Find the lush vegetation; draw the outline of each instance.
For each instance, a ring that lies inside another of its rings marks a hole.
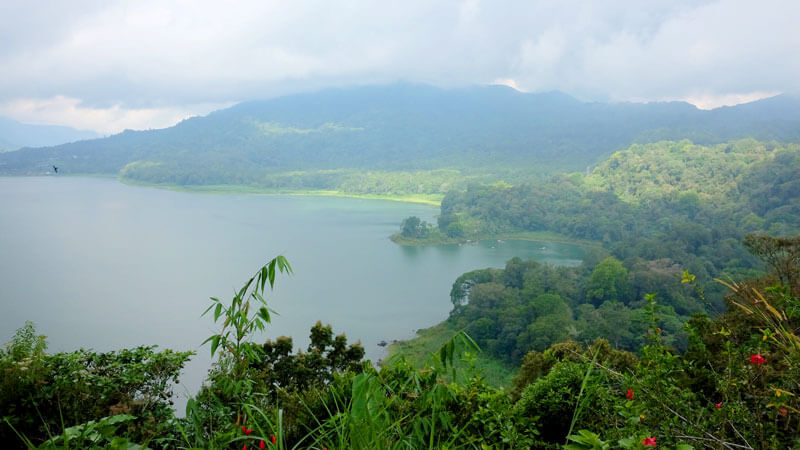
[[[543,351],[552,345],[569,339],[588,344],[601,337],[609,340],[616,348],[633,351],[640,349],[645,343],[644,335],[648,324],[645,295],[654,288],[664,288],[658,295],[662,308],[658,325],[663,331],[662,337],[665,344],[684,350],[687,342],[682,327],[691,313],[704,311],[704,304],[695,297],[693,290],[679,284],[681,269],[675,265],[641,264],[630,272],[612,255],[598,261],[596,251],[586,257],[583,265],[577,268],[557,267],[516,258],[509,261],[504,269],[487,269],[468,272],[457,279],[450,294],[454,306],[448,321],[458,329],[464,329],[490,355],[509,364],[517,365],[529,350]]]
[[[66,353],[46,354],[46,337],[36,334],[33,323],[29,322],[19,329],[0,355],[0,410],[7,425],[0,427],[0,441],[10,445],[15,442],[22,448],[23,442],[18,435],[38,445],[47,440],[53,443],[74,434],[95,434],[97,430],[87,424],[109,417],[121,415],[126,419],[120,422],[107,420],[100,425],[93,424],[115,435],[117,427],[125,427],[124,438],[117,441],[125,441],[161,443],[164,435],[172,430],[172,387],[192,352],[157,351],[153,346],[102,353],[82,350]],[[85,428],[67,428],[67,426],[85,424]],[[79,446],[74,441],[72,447]]]
[[[712,278],[721,276],[750,277],[757,262],[740,244],[746,233],[761,232],[776,235],[787,235],[800,232],[800,146],[743,140],[707,147],[684,141],[637,145],[613,155],[588,174],[561,175],[542,182],[511,186],[506,184],[474,185],[463,191],[451,191],[443,199],[437,227],[401,230],[394,238],[401,243],[438,242],[447,239],[477,239],[521,232],[555,232],[571,238],[598,241],[632,273],[641,273],[649,267],[652,276],[667,276],[672,266],[687,269],[696,274],[714,308],[722,309],[721,287],[711,282]],[[662,287],[640,279],[650,289]],[[682,315],[693,309],[683,306]],[[414,238],[414,233],[424,235],[424,239]]]
[[[764,238],[757,235],[744,236],[749,232],[787,234],[800,232],[800,146],[742,140],[710,147],[695,145],[688,141],[637,145],[615,154],[588,174],[562,175],[540,183],[514,186],[504,184],[473,185],[463,192],[449,192],[443,201],[437,227],[411,217],[406,219],[393,239],[401,243],[435,243],[444,241],[504,237],[516,232],[560,232],[568,238],[592,240],[603,245],[589,249],[581,267],[569,268],[512,259],[503,270],[486,269],[467,272],[456,280],[451,291],[452,311],[447,321],[453,329],[465,329],[490,356],[515,366],[530,349],[540,351],[568,339],[587,345],[602,337],[609,340],[618,350],[638,351],[646,344],[644,331],[648,327],[646,293],[657,293],[661,308],[658,325],[663,344],[684,352],[690,341],[683,324],[694,314],[724,312],[724,286],[714,280],[757,276],[761,267],[754,255],[767,255]],[[698,290],[678,281],[690,274]]]
[[[389,347],[389,355],[383,365],[391,365],[396,357],[407,360],[410,365],[417,369],[423,369],[431,363],[430,356],[435,353],[461,330],[453,323],[449,321],[444,321],[430,328],[417,330],[415,339],[393,342]],[[484,351],[476,352],[467,352],[459,359],[454,361],[453,366],[460,371],[470,371],[470,373],[479,374],[488,385],[497,388],[506,388],[510,387],[519,365],[510,364]],[[449,381],[453,378],[445,373],[444,378]]]
[[[201,392],[187,404],[186,418],[176,418],[169,407],[170,384],[190,354],[142,348],[102,354],[85,351],[47,355],[45,340],[27,323],[0,354],[0,406],[4,415],[3,439],[9,446],[51,448],[315,448],[319,449],[416,448],[556,448],[586,449],[662,447],[677,448],[789,448],[800,444],[798,395],[800,388],[800,339],[795,332],[800,325],[800,238],[749,237],[748,246],[767,263],[769,274],[756,280],[726,283],[728,311],[711,319],[703,313],[694,314],[686,324],[687,346],[681,354],[665,342],[662,309],[655,295],[647,295],[643,307],[642,348],[637,354],[617,349],[603,338],[586,345],[570,340],[526,353],[511,391],[490,387],[471,361],[478,348],[466,334],[458,333],[432,355],[426,368],[418,369],[402,358],[395,358],[379,371],[361,360],[364,350],[318,323],[313,327],[308,351],[293,354],[288,337],[260,345],[250,340],[254,332],[268,325],[272,315],[263,296],[279,274],[292,271],[283,257],[273,259],[248,280],[229,302],[213,299],[207,312],[220,327],[207,341],[218,358]],[[693,274],[685,273],[683,283],[697,288]],[[507,277],[520,262],[514,260],[503,273]]]

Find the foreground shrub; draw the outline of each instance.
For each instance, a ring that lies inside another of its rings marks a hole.
[[[126,423],[126,435],[139,442],[150,441],[166,434],[172,414],[172,386],[177,383],[180,372],[193,353],[189,352],[157,351],[155,346],[134,348],[102,353],[82,350],[67,353],[45,354],[46,343],[43,336],[36,336],[33,324],[29,322],[17,332],[5,351],[0,354],[0,408],[8,425],[0,427],[0,442],[20,442],[14,430],[25,436],[33,443],[42,442],[62,433],[65,424],[74,425],[121,414],[133,415],[137,418]]]

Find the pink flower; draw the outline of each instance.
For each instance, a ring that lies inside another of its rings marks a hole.
[[[782,416],[785,416],[788,412],[788,410],[784,408],[781,408],[779,411]]]
[[[634,396],[634,393],[632,389],[628,389],[627,392],[626,396],[629,400],[633,400]]]
[[[750,362],[758,366],[759,365],[766,363],[768,361],[760,354],[755,354],[750,356]]]
[[[717,408],[721,408],[722,404],[722,402],[715,404],[716,409]]]
[[[655,446],[657,445],[655,437],[651,437],[649,438],[645,438],[641,444],[641,445],[646,446]]]

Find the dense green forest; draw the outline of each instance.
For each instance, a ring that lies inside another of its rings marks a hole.
[[[800,320],[800,238],[779,238],[763,235],[749,237],[749,248],[765,262],[766,275],[757,279],[726,282],[726,312],[710,317],[703,313],[693,314],[685,326],[685,351],[677,353],[663,324],[673,319],[654,294],[644,297],[635,339],[643,346],[635,353],[617,349],[605,338],[586,344],[571,340],[547,346],[532,340],[526,354],[510,391],[489,386],[473,361],[480,349],[468,335],[460,332],[444,343],[421,370],[400,357],[389,360],[380,371],[362,360],[364,349],[319,323],[312,327],[308,351],[294,353],[290,337],[261,343],[251,341],[254,332],[269,325],[272,315],[265,298],[279,274],[292,272],[287,260],[279,256],[266,264],[228,301],[214,298],[205,313],[217,328],[206,341],[217,360],[200,392],[187,403],[185,417],[176,417],[171,408],[172,386],[192,352],[156,351],[152,346],[106,353],[84,351],[49,354],[45,337],[37,334],[32,322],[22,327],[0,353],[0,409],[3,413],[0,438],[9,448],[303,448],[324,449],[437,448],[465,449],[508,448],[631,449],[658,446],[669,448],[790,448],[800,444],[797,394],[800,390],[800,338],[795,334]],[[485,274],[493,279],[470,287],[470,297],[483,285],[498,289],[532,282],[531,274],[554,278],[556,286],[564,281],[555,269],[514,260],[502,271]],[[541,294],[531,307],[554,322],[567,306],[553,294]],[[589,282],[604,264],[614,273],[621,267],[608,257],[596,265]],[[690,273],[683,280],[703,296]]]
[[[556,176],[544,181],[513,186],[506,184],[472,184],[466,190],[449,192],[443,200],[437,226],[418,222],[412,218],[394,238],[402,243],[433,242],[501,237],[521,232],[552,232],[571,238],[598,242],[635,275],[643,271],[669,273],[673,266],[689,270],[701,280],[714,307],[721,307],[720,288],[708,283],[711,278],[724,275],[749,277],[756,262],[740,244],[746,233],[761,232],[776,235],[790,235],[800,231],[800,146],[748,139],[709,146],[696,145],[687,140],[637,145],[616,153],[587,174],[577,173]],[[691,308],[679,307],[680,313],[688,313]]]
[[[122,177],[124,181],[189,187],[231,185],[271,189],[331,190],[347,193],[404,196],[416,194],[442,195],[452,190],[463,190],[470,183],[491,183],[501,180],[516,185],[556,173],[585,170],[631,144],[686,138],[705,145],[748,137],[783,140],[800,140],[800,100],[790,96],[780,96],[734,107],[703,111],[685,103],[583,103],[562,93],[528,94],[500,86],[445,90],[423,85],[402,84],[345,89],[335,89],[244,103],[160,130],[128,131],[109,137],[44,148],[29,148],[0,155],[0,175],[42,175],[58,165],[60,174],[98,174]]]
[[[690,222],[735,237],[754,231],[763,230],[778,234],[791,232],[797,221],[799,184],[796,176],[800,167],[800,146],[742,140],[707,147],[693,144],[689,141],[672,142],[668,141],[644,145],[636,145],[614,154],[586,175],[581,173],[557,176],[542,182],[511,186],[506,184],[472,185],[463,192],[452,191],[443,201],[437,227],[446,234],[454,222],[464,236],[477,236],[483,233],[497,234],[516,231],[552,230],[577,238],[596,240],[608,244],[634,237],[650,237],[669,232]],[[691,247],[700,247],[704,242],[688,242]],[[693,232],[683,239],[695,238]],[[659,221],[662,216],[672,219]]]
[[[556,176],[540,182],[515,186],[504,184],[471,184],[466,190],[450,192],[444,197],[436,226],[412,217],[406,219],[393,239],[405,245],[501,238],[528,233],[548,232],[601,245],[589,249],[581,267],[568,268],[512,259],[504,269],[484,269],[465,273],[454,283],[451,295],[453,309],[448,320],[452,328],[466,330],[488,354],[514,368],[530,348],[539,351],[568,338],[587,345],[600,337],[610,340],[615,348],[637,352],[644,344],[646,293],[658,293],[663,343],[683,352],[688,344],[684,324],[693,313],[717,314],[725,310],[723,285],[713,280],[756,277],[761,267],[746,246],[757,247],[757,242],[744,239],[747,233],[790,235],[800,233],[800,146],[748,139],[704,147],[687,141],[635,145],[616,153],[590,172]],[[689,273],[702,293],[680,281]]]
[[[458,328],[464,330],[490,355],[517,367],[528,350],[544,351],[550,345],[570,339],[588,344],[599,338],[606,338],[618,349],[637,351],[644,345],[644,334],[647,324],[645,294],[659,291],[659,302],[662,306],[659,326],[663,331],[664,343],[685,351],[686,344],[682,326],[692,312],[703,312],[705,305],[693,296],[694,292],[680,285],[680,268],[676,265],[641,264],[629,272],[618,259],[610,256],[598,262],[589,259],[579,268],[557,267],[516,258],[509,261],[504,269],[486,269],[469,272],[456,279],[451,294],[454,307],[449,320]]]

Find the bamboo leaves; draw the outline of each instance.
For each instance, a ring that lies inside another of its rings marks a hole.
[[[225,318],[219,333],[211,336],[205,340],[202,345],[211,342],[211,353],[213,357],[220,346],[230,352],[237,366],[243,369],[251,359],[258,358],[258,354],[246,340],[254,331],[263,331],[266,324],[271,322],[271,316],[274,312],[267,307],[267,302],[263,295],[268,282],[270,289],[274,288],[275,279],[277,272],[291,274],[293,270],[285,257],[279,255],[271,260],[259,269],[234,295],[229,306],[224,305],[218,298],[211,297],[212,304],[203,312],[203,317],[212,310],[215,324],[221,317]],[[258,306],[251,310],[251,302]]]

